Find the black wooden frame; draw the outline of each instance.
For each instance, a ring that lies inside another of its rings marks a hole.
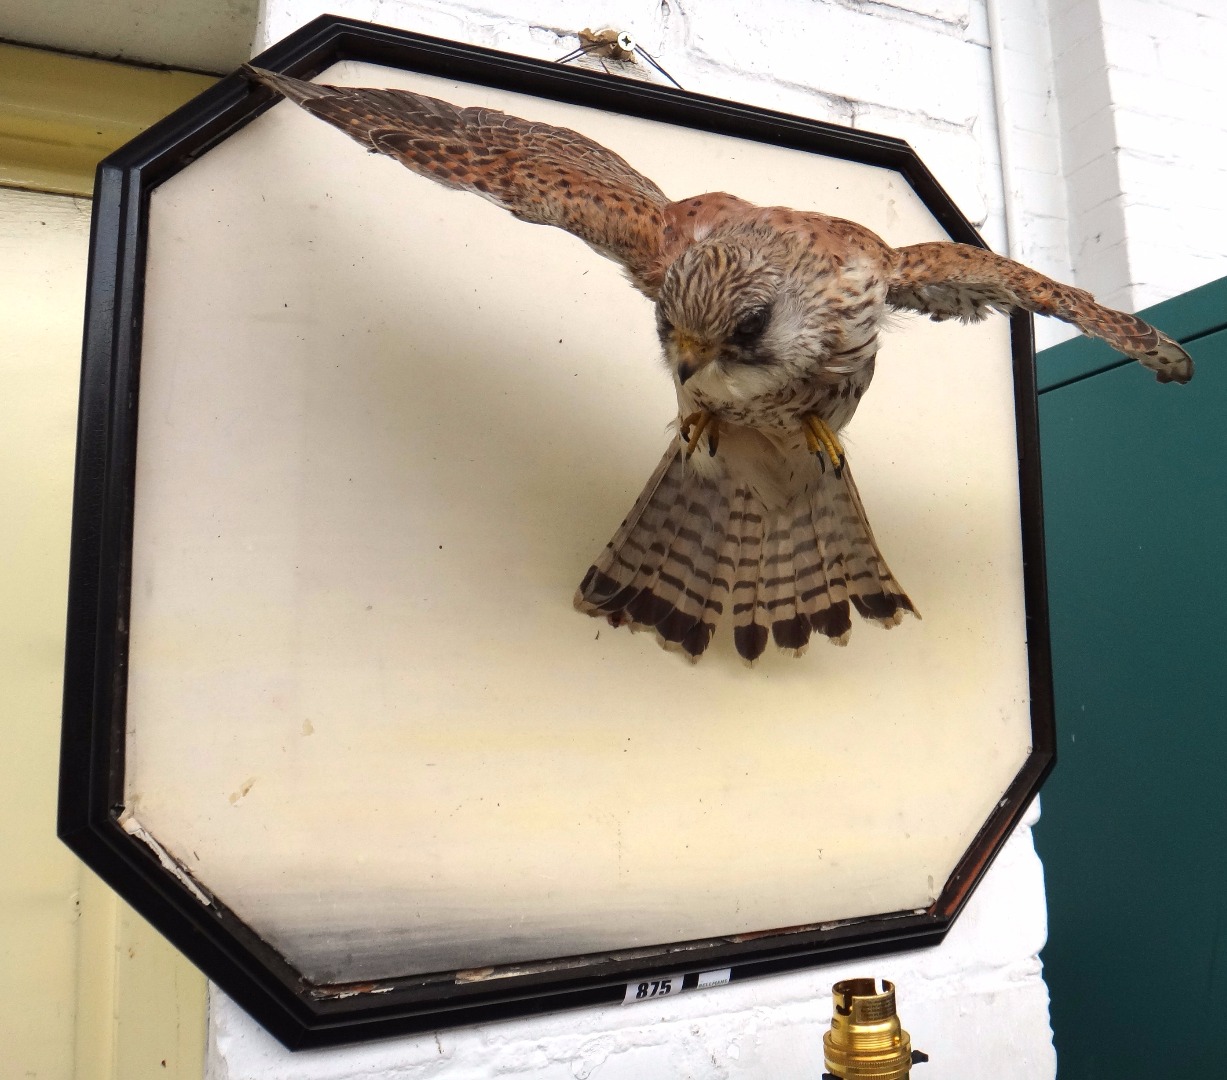
[[[1013,318],[1012,331],[1032,717],[1032,754],[927,912],[849,921],[840,925],[662,947],[656,956],[594,955],[581,964],[533,965],[533,971],[462,983],[450,973],[382,981],[374,986],[312,986],[221,903],[201,904],[119,821],[123,797],[127,640],[146,232],[150,190],[275,103],[276,96],[234,73],[128,144],[99,165],[91,236],[72,530],[58,833],[73,850],[201,969],[289,1048],[319,1046],[576,1006],[619,1002],[627,982],[685,971],[692,986],[698,972],[730,967],[734,980],[875,953],[938,943],[1056,762],[1045,577],[1034,349],[1029,315]],[[983,247],[983,242],[906,142],[663,87],[551,64],[331,16],[321,16],[256,58],[260,66],[306,78],[343,59],[373,62],[888,168],[902,175],[953,239]]]

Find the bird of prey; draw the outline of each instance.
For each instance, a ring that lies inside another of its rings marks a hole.
[[[1177,343],[1136,317],[1101,306],[1088,294],[986,250],[949,241],[894,248],[855,222],[781,207],[761,207],[719,191],[673,201],[623,158],[575,131],[402,90],[336,87],[306,82],[247,66],[244,74],[425,178],[482,196],[524,221],[563,228],[622,266],[631,283],[655,303],[656,327],[678,402],[677,433],[629,514],[583,578],[573,602],[580,611],[635,630],[652,630],[661,644],[697,661],[707,648],[723,615],[731,614],[735,649],[749,663],[760,657],[770,641],[799,656],[815,633],[843,645],[851,630],[850,610],[890,628],[916,609],[887,566],[873,535],[838,437],[870,385],[883,322],[894,308],[970,322],[1020,309],[1062,319],[1139,361],[1163,382],[1188,382],[1193,361]]]

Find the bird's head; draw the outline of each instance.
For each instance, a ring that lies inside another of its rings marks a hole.
[[[798,374],[798,344],[803,313],[778,258],[773,260],[770,245],[713,239],[691,246],[669,266],[657,300],[656,319],[665,361],[679,384],[709,400],[739,404],[783,385]]]

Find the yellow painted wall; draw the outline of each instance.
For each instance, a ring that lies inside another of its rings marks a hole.
[[[76,391],[72,314],[82,310],[86,201],[0,192],[0,469],[0,687],[6,752],[0,760],[0,831],[4,873],[0,878],[0,968],[3,972],[0,1033],[13,1075],[70,1076],[72,1067],[78,873],[76,860],[54,840],[58,726]]]
[[[0,1079],[45,1080],[195,1080],[203,1074],[206,980],[57,840],[55,823],[73,461],[90,213],[89,193],[98,159],[213,82],[207,77],[106,63],[0,43],[0,722],[4,751],[0,756]]]
[[[0,726],[4,739],[0,763],[0,1077],[45,1080],[194,1080],[203,1073],[205,979],[78,861],[55,837],[55,817],[71,495],[90,202],[86,199],[0,189]]]

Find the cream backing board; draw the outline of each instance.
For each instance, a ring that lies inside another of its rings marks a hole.
[[[126,813],[307,977],[325,984],[516,962],[926,908],[1029,754],[1030,728],[1012,374],[1007,320],[967,327],[903,317],[884,341],[875,382],[844,438],[868,513],[888,562],[924,615],[888,632],[856,617],[847,649],[817,641],[801,660],[770,652],[751,670],[735,656],[726,626],[699,666],[572,610],[574,588],[636,497],[667,444],[677,407],[655,336],[651,305],[607,262],[565,232],[523,223],[475,196],[441,189],[283,101],[152,192],[145,294],[133,553],[126,771]],[[344,62],[318,77],[324,83],[405,87],[575,128],[619,152],[675,198],[714,190],[854,218],[898,245],[946,237],[901,176],[887,170],[367,64]]]

